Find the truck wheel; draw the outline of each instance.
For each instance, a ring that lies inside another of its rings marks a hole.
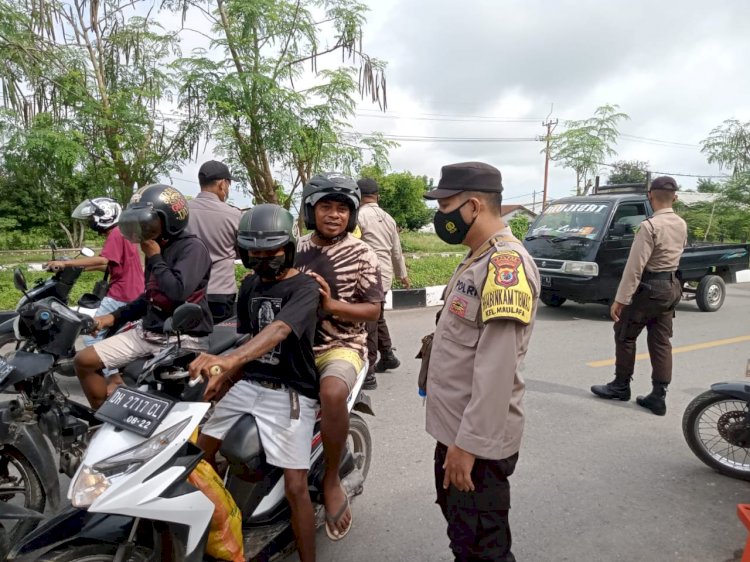
[[[696,301],[700,310],[708,312],[713,312],[718,310],[723,304],[725,298],[726,290],[725,284],[722,278],[716,275],[709,275],[701,279],[696,290]]]
[[[562,306],[567,299],[563,297],[558,296],[548,292],[542,291],[540,295],[540,300],[547,306],[555,308]]]

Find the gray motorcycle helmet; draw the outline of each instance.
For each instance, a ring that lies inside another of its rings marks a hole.
[[[272,204],[261,204],[245,212],[241,218],[238,229],[237,242],[237,250],[245,267],[250,269],[249,260],[249,251],[275,250],[283,247],[285,252],[285,265],[288,269],[293,266],[296,253],[296,240],[294,234],[294,219],[290,212],[278,205]]]
[[[314,207],[321,199],[330,199],[341,200],[347,203],[351,209],[346,231],[351,233],[356,228],[358,210],[360,205],[361,195],[360,189],[355,180],[338,172],[328,172],[313,176],[308,183],[303,186],[302,199],[302,211],[306,229],[315,230],[315,220]]]

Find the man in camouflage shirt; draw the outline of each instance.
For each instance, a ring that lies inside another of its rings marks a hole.
[[[367,351],[367,335],[365,322],[377,320],[384,299],[377,257],[368,245],[349,234],[355,228],[361,193],[354,179],[334,173],[314,176],[303,188],[302,208],[306,226],[314,232],[300,239],[295,265],[301,271],[314,277],[321,286],[321,314],[316,332],[314,348],[317,367],[320,373],[321,429],[326,460],[323,495],[326,511],[326,532],[331,540],[341,540],[351,528],[352,517],[347,497],[339,478],[339,468],[349,429],[349,417],[346,401],[353,388],[359,372],[364,368]]]

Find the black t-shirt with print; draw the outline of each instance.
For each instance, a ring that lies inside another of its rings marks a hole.
[[[240,288],[237,307],[238,315],[238,332],[256,335],[266,326],[275,320],[281,321],[288,325],[292,330],[286,339],[262,357],[244,365],[244,375],[246,379],[285,384],[303,395],[317,400],[319,393],[319,377],[315,365],[313,347],[319,301],[319,286],[315,280],[302,272],[294,276],[275,282],[265,282],[256,274],[245,279]]]

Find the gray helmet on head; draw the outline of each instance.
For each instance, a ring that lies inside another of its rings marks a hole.
[[[80,203],[70,216],[75,219],[87,221],[90,227],[97,232],[104,232],[112,228],[118,223],[122,209],[121,205],[113,199],[108,197],[96,197],[98,198],[87,199]]]
[[[337,172],[329,172],[316,175],[303,187],[302,198],[302,211],[306,229],[315,230],[315,221],[314,206],[320,201],[324,199],[343,201],[350,206],[350,215],[346,231],[351,232],[355,229],[357,222],[357,214],[361,198],[360,188],[352,178]]]
[[[293,266],[296,253],[296,242],[294,234],[294,219],[289,211],[276,204],[261,204],[247,211],[241,218],[238,229],[237,240],[237,249],[244,266],[249,269],[249,251],[263,251],[284,248],[286,261],[284,265],[288,268]]]

